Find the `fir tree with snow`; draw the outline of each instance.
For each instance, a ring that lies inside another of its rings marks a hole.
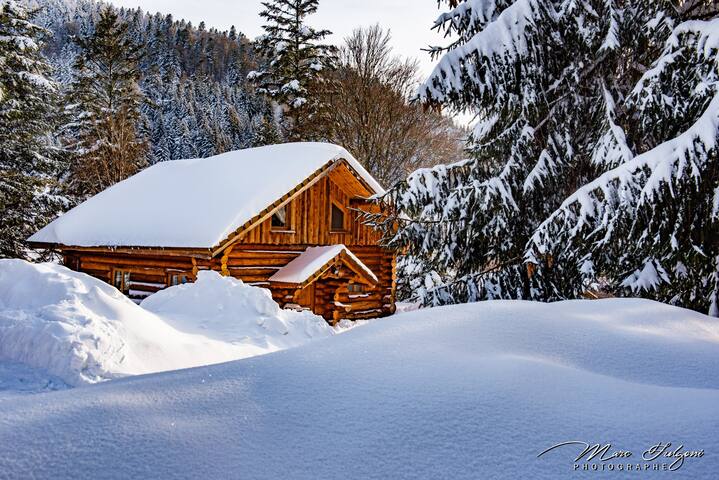
[[[258,86],[258,91],[272,99],[277,106],[276,119],[281,125],[284,134],[291,140],[303,139],[303,130],[311,120],[317,109],[317,99],[312,92],[323,79],[323,72],[333,67],[335,52],[335,47],[321,43],[331,32],[327,30],[317,30],[307,24],[307,17],[317,12],[320,0],[269,0],[263,3],[264,9],[259,15],[266,21],[263,27],[265,34],[259,38],[258,49],[264,60],[264,68],[248,73],[248,78]]]
[[[719,73],[719,18],[719,6],[706,2],[686,2],[686,16],[659,12],[645,25],[648,30],[659,32],[664,40],[660,53],[617,104],[609,97],[607,117],[594,160],[609,169],[600,176],[583,185],[540,225],[533,237],[527,256],[530,261],[538,255],[552,255],[566,249],[582,255],[590,272],[598,272],[616,281],[615,289],[623,294],[645,296],[719,316]]]
[[[707,246],[712,242],[710,212],[703,207],[713,193],[712,174],[697,175],[701,169],[690,161],[670,169],[695,182],[672,201],[670,183],[653,180],[665,190],[664,203],[655,194],[643,197],[654,205],[642,211],[628,209],[616,223],[610,219],[643,195],[638,187],[630,202],[619,180],[592,184],[594,179],[675,137],[700,118],[711,100],[715,86],[710,65],[717,53],[706,32],[717,9],[713,2],[695,1],[676,6],[673,2],[604,2],[449,0],[449,9],[438,17],[434,25],[451,39],[446,46],[431,49],[439,62],[418,93],[424,103],[475,114],[478,122],[470,141],[470,159],[454,164],[416,172],[383,199],[394,205],[397,216],[384,220],[389,244],[408,248],[403,264],[408,277],[403,290],[430,305],[495,298],[518,298],[548,300],[578,297],[600,279],[618,291],[625,287],[670,300],[647,283],[634,281],[660,250],[680,251],[699,260],[716,276],[716,262]],[[712,165],[713,143],[692,135],[685,153],[694,150],[703,165]],[[688,288],[692,292],[670,298],[675,302],[701,309],[709,306],[699,297],[710,292],[705,288]],[[603,210],[571,195],[584,184],[597,195],[597,203],[613,206]],[[707,284],[710,276],[699,276],[692,284]],[[553,229],[544,222],[551,217],[553,226],[569,218],[566,223]],[[672,292],[684,290],[686,286],[673,283]],[[661,213],[668,207],[678,209],[676,214]],[[611,237],[618,241],[612,248],[607,244]],[[707,138],[717,134],[713,126]],[[667,71],[678,72],[672,79]],[[682,236],[688,240],[678,247]]]
[[[51,79],[51,69],[47,61],[40,52],[42,41],[49,32],[32,22],[35,13],[13,1],[2,1],[0,5],[0,257],[27,257],[25,239],[35,230],[51,220],[63,203],[62,198],[55,195],[56,179],[63,167],[51,143],[50,134],[54,127],[54,109],[57,86]]]
[[[102,10],[93,34],[76,39],[80,51],[75,64],[75,77],[68,96],[67,114],[71,119],[66,127],[68,147],[74,155],[69,184],[71,192],[81,198],[98,192],[131,175],[146,164],[147,145],[139,135],[140,107],[143,97],[138,87],[139,75],[139,47],[128,35],[129,25],[119,19],[116,12],[109,7]]]

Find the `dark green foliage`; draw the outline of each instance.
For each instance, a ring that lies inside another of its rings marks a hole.
[[[78,199],[90,196],[130,176],[147,164],[146,156],[147,148],[145,141],[138,134],[140,115],[139,109],[143,98],[138,86],[139,76],[140,47],[129,36],[129,25],[121,21],[114,9],[107,7],[101,12],[93,33],[85,37],[77,37],[76,41],[80,49],[75,64],[75,78],[66,100],[69,123],[66,129],[66,145],[73,158],[68,188]]]
[[[262,3],[264,8],[260,14],[265,20],[263,27],[265,34],[259,41],[258,49],[263,59],[262,69],[251,72],[248,77],[258,86],[258,91],[267,96],[280,106],[283,113],[279,119],[285,134],[290,140],[304,139],[305,132],[317,110],[317,99],[313,92],[321,81],[325,72],[333,67],[335,51],[334,47],[322,43],[323,39],[332,32],[325,30],[316,30],[306,24],[306,18],[317,11],[319,0],[270,0]]]
[[[50,140],[56,107],[56,85],[50,80],[51,68],[39,50],[47,31],[33,23],[34,13],[13,2],[0,2],[0,257],[28,258],[25,239],[52,219],[64,204],[64,199],[56,194],[56,180],[64,168]]]

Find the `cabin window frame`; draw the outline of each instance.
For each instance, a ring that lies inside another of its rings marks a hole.
[[[330,228],[330,233],[348,233],[349,230],[347,225],[348,223],[348,215],[346,209],[336,201],[332,200],[330,203],[330,212],[329,216]],[[342,215],[342,228],[336,228],[334,224],[334,211],[335,207]]]
[[[111,284],[121,292],[126,295],[129,295],[131,279],[131,271],[127,269],[121,268],[113,268],[111,272]]]
[[[189,272],[185,271],[181,271],[168,271],[166,274],[166,283],[167,287],[177,286],[179,285],[183,285],[187,283],[191,283],[194,281],[193,277]],[[178,283],[173,283],[174,281],[173,277],[178,277]],[[179,277],[184,277],[185,281],[184,282],[179,280]]]
[[[289,202],[277,208],[272,214],[270,218],[270,230],[276,233],[289,232],[293,232],[291,222],[292,217],[292,213],[291,202]],[[285,220],[283,225],[276,225],[274,224],[277,214],[280,210],[284,210],[285,214]]]

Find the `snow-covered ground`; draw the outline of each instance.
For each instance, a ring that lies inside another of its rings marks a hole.
[[[215,272],[199,272],[197,282],[167,289],[152,296],[138,306],[113,287],[99,280],[55,264],[34,264],[19,260],[0,260],[0,392],[14,389],[6,385],[21,385],[23,391],[31,391],[34,384],[45,391],[45,384],[58,385],[58,380],[74,386],[120,377],[217,363],[266,353],[299,345],[313,339],[336,333],[322,318],[307,312],[281,310],[267,290],[249,286],[238,280],[222,277]],[[32,381],[21,381],[25,377],[33,377]],[[19,371],[17,363],[27,366]]]
[[[609,455],[619,449],[632,452],[632,457],[590,463],[605,472],[584,472],[586,477],[714,479],[719,468],[719,322],[697,313],[645,300],[612,299],[544,304],[515,301],[499,301],[415,311],[368,323],[343,334],[275,353],[207,367],[122,379],[84,388],[18,397],[0,404],[0,476],[54,478],[378,478],[531,478],[542,479],[575,478],[586,461],[574,462],[582,447],[565,445],[538,457],[539,453],[562,442],[612,443]],[[678,471],[664,472],[677,458],[641,459],[645,449],[668,442],[684,451],[705,451],[704,456],[685,458]],[[615,470],[620,465],[641,465],[642,473]]]
[[[65,389],[70,387],[64,381],[42,369],[34,368],[22,363],[18,363],[12,361],[0,360],[0,402],[7,399],[12,399],[19,395],[32,394]]]

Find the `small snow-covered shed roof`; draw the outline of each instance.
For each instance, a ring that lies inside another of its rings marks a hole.
[[[302,285],[315,276],[316,276],[332,266],[336,260],[341,259],[347,262],[365,278],[373,282],[378,282],[376,275],[357,257],[343,244],[326,246],[309,247],[301,254],[275,273],[269,280],[269,282],[295,284]]]
[[[258,214],[300,185],[306,180],[336,162],[345,161],[358,177],[375,193],[382,193],[383,189],[350,153],[340,146],[323,143],[290,143],[229,152],[209,158],[169,161],[156,164],[98,194],[61,216],[29,238],[32,243],[85,247],[125,246],[150,247],[211,248],[217,246]]]

